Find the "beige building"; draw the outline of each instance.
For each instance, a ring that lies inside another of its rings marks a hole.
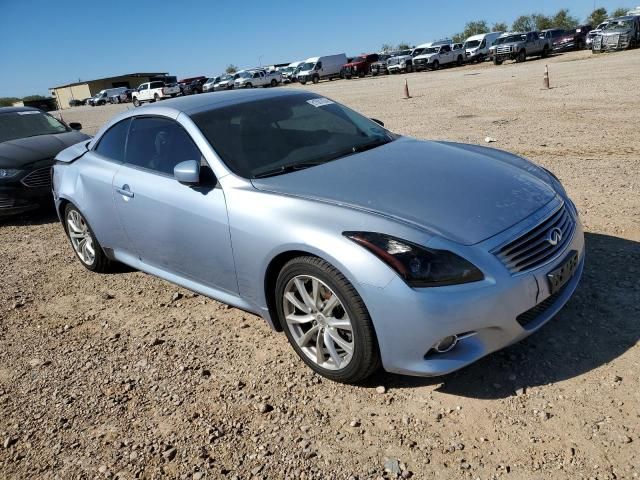
[[[51,95],[58,100],[59,108],[64,109],[70,108],[70,100],[81,100],[91,97],[105,89],[120,87],[135,88],[141,84],[150,81],[156,77],[164,76],[168,74],[164,72],[153,72],[151,73],[134,73],[100,79],[78,82],[50,88]]]

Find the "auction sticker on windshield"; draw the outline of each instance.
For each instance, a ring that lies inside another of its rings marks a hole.
[[[328,99],[324,98],[313,98],[315,99],[311,99],[307,100],[307,103],[311,104],[312,106],[319,107],[327,105],[334,104],[334,102]]]

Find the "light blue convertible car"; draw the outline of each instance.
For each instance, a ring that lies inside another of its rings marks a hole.
[[[89,269],[101,273],[117,261],[265,318],[274,330],[283,330],[298,355],[317,373],[340,382],[359,382],[379,368],[403,374],[430,376],[449,373],[535,332],[561,309],[577,287],[584,263],[584,237],[576,209],[553,174],[513,154],[476,145],[422,141],[390,133],[382,124],[328,99],[304,90],[227,91],[175,99],[124,112],[106,124],[93,139],[61,151],[54,166],[53,187],[58,213],[79,261]]]

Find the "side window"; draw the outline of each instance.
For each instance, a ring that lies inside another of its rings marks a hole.
[[[95,152],[102,156],[117,162],[124,162],[125,158],[125,149],[129,127],[132,119],[128,118],[111,127],[110,129],[105,132],[94,149]]]
[[[133,120],[128,139],[126,153],[126,163],[135,166],[172,176],[175,165],[186,160],[194,160],[201,162],[202,157],[201,153],[188,134],[179,124],[172,120],[159,117],[138,117]]]
[[[142,91],[148,89],[149,84],[145,83],[146,84],[143,84],[139,86],[139,90]]]
[[[485,48],[486,46],[486,39],[483,39],[480,45],[480,48]]]
[[[442,47],[442,53],[446,53],[450,51],[450,47],[447,45],[446,45]]]
[[[318,62],[316,65],[315,69],[318,70],[322,69],[322,62]]]

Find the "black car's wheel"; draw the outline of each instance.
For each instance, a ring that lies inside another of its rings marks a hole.
[[[107,258],[88,223],[80,211],[73,204],[67,204],[64,213],[64,226],[75,253],[83,266],[92,271],[101,273],[109,270],[113,263]]]
[[[359,382],[374,373],[380,366],[379,350],[372,322],[364,303],[349,281],[335,268],[323,260],[312,256],[292,258],[282,269],[276,283],[276,299],[279,318],[286,335],[294,350],[309,367],[321,375],[335,381],[347,383]]]
[[[525,50],[521,50],[518,54],[516,59],[516,63],[522,63],[526,61],[526,54]]]

